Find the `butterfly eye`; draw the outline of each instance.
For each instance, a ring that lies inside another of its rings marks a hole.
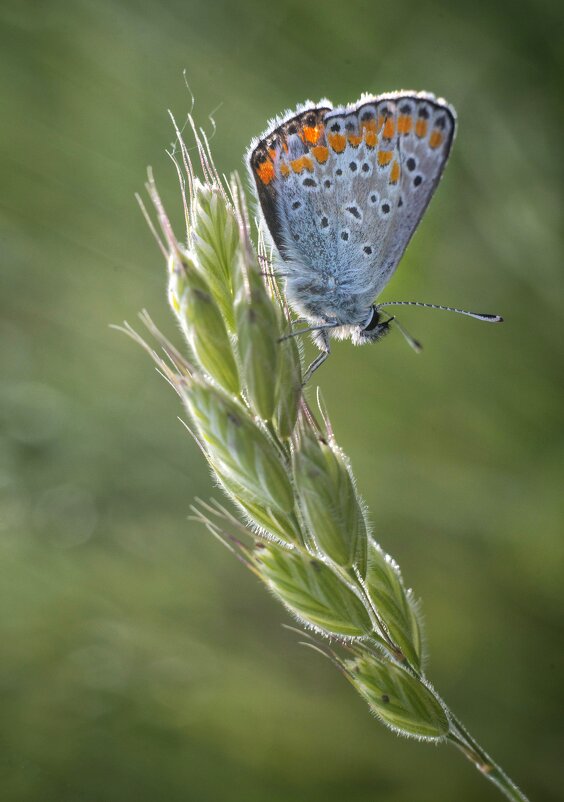
[[[372,315],[369,321],[366,326],[361,330],[364,332],[373,331],[379,323],[380,319],[380,316],[376,308],[373,305],[372,310]]]

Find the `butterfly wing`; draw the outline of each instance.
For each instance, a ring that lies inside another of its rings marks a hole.
[[[391,277],[434,193],[446,165],[456,130],[456,116],[453,108],[444,101],[426,93],[396,93],[378,98],[368,105],[369,110],[375,106],[379,136],[379,149],[387,141],[393,145],[393,158],[388,174],[389,185],[397,202],[392,210],[388,226],[384,236],[378,238],[377,258],[373,262],[375,296],[379,293]],[[360,119],[365,115],[366,103],[362,100],[357,112]],[[379,152],[375,160],[382,161]]]
[[[455,129],[455,112],[443,101],[423,93],[395,93],[376,97],[364,96],[357,104],[333,110],[327,101],[319,105],[307,104],[285,118],[275,121],[264,135],[250,146],[249,164],[266,224],[274,242],[290,273],[299,276],[301,294],[313,297],[320,276],[325,276],[319,315],[353,323],[359,311],[366,309],[390,278],[434,192],[447,160]],[[328,289],[332,277],[339,285],[339,293],[332,296]]]
[[[250,171],[256,186],[257,193],[264,219],[275,244],[282,257],[286,254],[287,238],[284,234],[285,222],[284,205],[283,198],[288,195],[295,175],[311,172],[310,167],[311,152],[319,152],[318,148],[326,146],[325,139],[323,117],[332,107],[328,101],[317,106],[308,102],[296,110],[272,121],[268,129],[259,139],[252,142],[248,154],[248,160]]]

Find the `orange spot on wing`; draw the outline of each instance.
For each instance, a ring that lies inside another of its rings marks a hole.
[[[263,184],[267,185],[274,179],[275,175],[274,166],[271,161],[264,161],[257,167],[256,172],[260,180]]]
[[[377,143],[377,135],[375,131],[371,130],[367,130],[365,134],[365,143],[368,148],[374,148]]]
[[[321,128],[318,126],[303,126],[303,136],[304,140],[310,143],[315,145],[319,140],[321,138],[322,132]]]
[[[399,116],[397,129],[399,134],[407,134],[411,131],[412,127],[412,116],[408,114],[403,114]]]
[[[328,148],[324,146],[319,145],[312,148],[310,152],[319,163],[324,163],[328,160],[329,156],[329,152]]]
[[[384,166],[388,165],[391,161],[393,156],[393,151],[387,151],[379,150],[378,153],[378,162],[380,166]]]
[[[344,135],[340,134],[329,134],[327,138],[330,147],[337,153],[343,152],[346,146],[346,139]]]
[[[370,131],[375,133],[377,129],[376,120],[375,118],[371,118],[361,122],[361,129],[367,132]]]
[[[427,132],[427,120],[419,118],[416,123],[415,131],[417,136],[421,138],[425,137]]]
[[[363,139],[362,133],[361,135],[348,134],[348,142],[354,147],[358,147],[361,143]]]
[[[391,139],[394,135],[395,131],[395,122],[392,117],[388,116],[385,120],[383,128],[383,137],[387,139]]]
[[[390,175],[389,183],[396,183],[399,179],[401,171],[400,166],[397,160],[394,160],[391,170]]]
[[[290,173],[290,169],[286,163],[282,162],[280,165],[280,172],[283,177],[287,177]]]
[[[300,173],[306,170],[313,173],[314,168],[313,164],[311,160],[308,156],[303,156],[293,160],[290,164],[292,170],[296,173]]]
[[[436,129],[432,131],[429,139],[429,143],[430,147],[434,149],[438,148],[441,144],[443,140],[443,134],[438,130]]]

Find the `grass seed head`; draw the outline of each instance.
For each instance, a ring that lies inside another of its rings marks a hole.
[[[255,256],[247,252],[243,246],[239,251],[235,266],[234,282],[235,288],[235,321],[242,375],[248,399],[252,407],[261,419],[270,421],[274,413],[276,380],[280,350],[278,318],[273,300],[268,294]]]
[[[240,395],[240,386],[238,370],[224,318],[207,282],[198,270],[190,256],[180,253],[173,255],[169,262],[169,296],[173,308],[193,354],[200,368],[230,394]]]
[[[196,262],[202,274],[205,278],[224,317],[229,332],[234,332],[235,324],[233,310],[233,291],[232,280],[234,265],[240,242],[240,227],[234,210],[224,194],[218,187],[205,185],[196,180],[194,210],[190,227],[190,238],[191,246],[197,258]]]
[[[278,371],[276,379],[275,396],[274,423],[277,434],[283,440],[289,440],[294,432],[299,410],[300,401],[302,394],[302,374],[299,350],[295,337],[290,337],[278,343]]]
[[[202,379],[194,378],[183,393],[185,403],[195,424],[197,432],[212,465],[223,476],[244,487],[260,505],[268,506],[283,514],[292,513],[294,508],[293,488],[279,453],[265,432],[255,424],[248,410]]]
[[[260,574],[277,597],[305,624],[327,635],[349,638],[358,638],[370,634],[372,630],[371,620],[362,602],[348,584],[334,573],[328,566],[316,558],[298,551],[291,552],[274,546],[260,547],[255,553],[255,564]]]
[[[347,567],[357,564],[365,568],[366,563],[367,531],[363,511],[347,466],[340,452],[320,437],[308,423],[303,423],[293,459],[294,479],[301,512],[311,537],[319,551],[340,566]]]
[[[372,658],[361,657],[356,660],[344,662],[352,683],[366,700],[373,711],[383,722],[400,734],[428,740],[442,740],[449,733],[449,720],[444,708],[430,689],[406,670],[392,664]]]

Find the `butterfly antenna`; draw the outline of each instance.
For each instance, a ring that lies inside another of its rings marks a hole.
[[[396,326],[403,336],[407,342],[413,349],[415,352],[420,353],[423,348],[422,344],[416,339],[410,335],[408,331],[401,325],[396,317],[392,316],[388,321],[388,323],[394,322]]]
[[[378,310],[379,308],[391,306],[414,306],[435,309],[452,312],[467,316],[487,322],[494,323],[503,322],[503,318],[499,315],[495,315],[482,313],[478,313],[447,306],[433,304],[429,303],[410,301],[393,301],[391,302],[384,302],[377,305]]]

